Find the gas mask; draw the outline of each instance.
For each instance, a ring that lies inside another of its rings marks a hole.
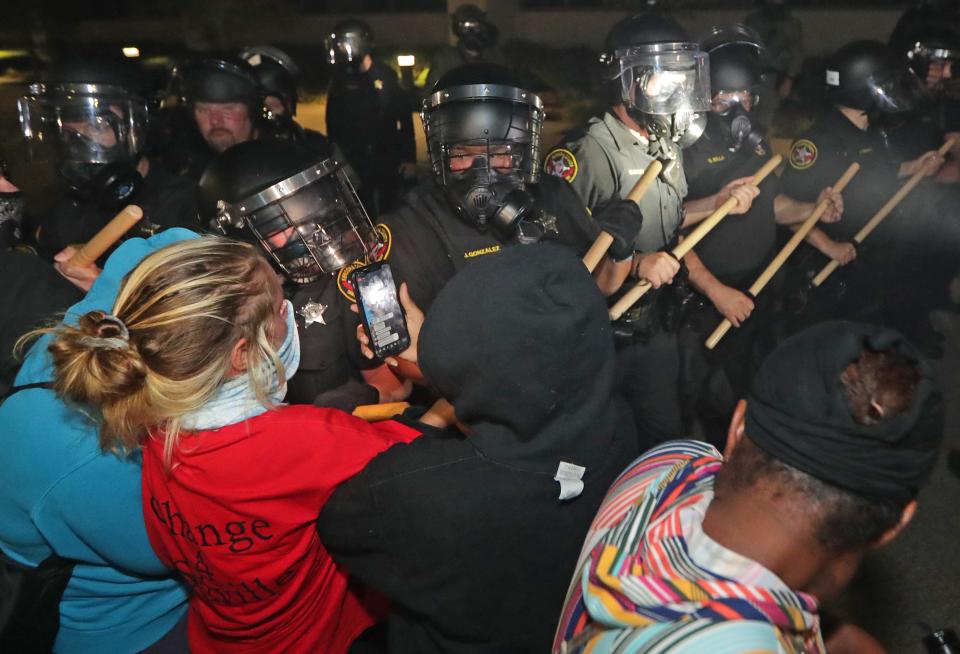
[[[743,148],[761,155],[765,154],[768,150],[763,134],[753,120],[752,113],[741,104],[736,104],[723,112],[712,111],[707,118],[707,129],[710,139],[722,145],[730,152],[737,152]]]
[[[136,169],[144,142],[147,124],[147,108],[144,102],[121,87],[102,84],[71,83],[58,85],[33,84],[18,102],[21,127],[31,160],[56,162],[58,170],[80,196],[93,201],[108,209],[115,209],[129,202],[142,185],[142,178]]]
[[[499,240],[507,240],[517,234],[522,223],[534,223],[542,215],[526,185],[537,181],[540,168],[540,135],[543,118],[542,102],[539,97],[513,85],[501,84],[468,83],[437,91],[425,101],[422,116],[435,179],[446,191],[461,218],[481,231],[492,231]]]

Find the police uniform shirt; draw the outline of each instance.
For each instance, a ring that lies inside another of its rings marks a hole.
[[[760,186],[760,193],[747,213],[727,216],[694,249],[709,271],[724,283],[737,287],[749,284],[769,259],[776,242],[776,225],[774,213],[774,199],[779,192],[779,179],[774,175],[769,175]],[[771,156],[767,150],[757,151],[744,147],[734,153],[723,143],[711,138],[709,132],[684,151],[684,163],[689,182],[688,198],[699,199],[716,193],[728,183],[736,179],[753,175]]]
[[[125,237],[146,237],[167,228],[180,227],[197,230],[201,227],[198,219],[197,194],[195,182],[187,178],[174,175],[161,166],[151,164],[142,186],[129,202],[143,208],[144,216]],[[109,222],[120,209],[104,209],[92,200],[80,199],[68,193],[51,211],[39,217],[37,228],[33,230],[40,255],[49,259],[69,245],[85,243]]]
[[[297,374],[288,381],[287,401],[293,403],[313,403],[316,397],[322,393],[336,388],[349,381],[361,379],[354,359],[359,358],[355,329],[356,321],[349,307],[349,301],[340,293],[334,276],[325,276],[307,285],[289,285],[284,291],[294,308],[301,350],[300,361]]]
[[[370,69],[364,73],[352,74],[337,73],[331,80],[326,111],[326,124],[329,138],[341,148],[347,160],[355,167],[362,178],[376,179],[398,175],[399,163],[416,161],[415,139],[412,122],[412,109],[394,71],[375,60]]]
[[[584,204],[592,211],[603,203],[616,198],[626,198],[646,168],[655,160],[648,152],[648,146],[640,136],[633,132],[612,113],[606,112],[603,118],[591,118],[585,130],[576,130],[561,147],[553,149],[545,158],[544,169],[546,173],[563,179],[571,185]],[[682,202],[687,193],[687,183],[681,159],[672,165],[680,167],[675,174],[675,185],[668,183],[661,174],[639,203],[644,223],[635,244],[635,250],[646,252],[659,250],[671,242],[682,220]]]
[[[819,117],[811,128],[792,144],[781,183],[783,192],[799,201],[814,202],[823,188],[833,185],[851,163],[858,162],[862,168],[844,192],[844,216],[838,223],[820,225],[834,240],[849,240],[900,186],[903,182],[897,179],[898,165],[891,157],[880,134],[876,131],[859,129],[837,109],[832,109]]]
[[[407,194],[401,207],[383,217],[379,228],[389,241],[383,258],[391,265],[396,284],[406,281],[413,301],[425,311],[449,279],[473,261],[519,243],[515,237],[504,243],[490,232],[482,232],[458,217],[444,189],[431,180],[420,185]],[[596,226],[577,197],[567,185],[549,176],[542,176],[538,184],[527,187],[545,211],[556,217],[557,236],[552,239],[572,248],[579,256],[585,253],[598,233]]]

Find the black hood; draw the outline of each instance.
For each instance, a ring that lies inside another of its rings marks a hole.
[[[561,246],[547,245],[513,246],[470,264],[446,285],[432,305],[420,336],[418,356],[424,375],[454,407],[458,418],[473,430],[469,440],[487,456],[552,474],[561,459],[589,467],[602,459],[616,426],[611,398],[614,380],[614,346],[605,301],[581,261]]]

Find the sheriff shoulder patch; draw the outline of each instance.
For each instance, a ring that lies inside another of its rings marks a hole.
[[[798,170],[803,170],[812,166],[816,161],[818,154],[817,148],[813,142],[807,139],[802,139],[795,142],[791,149],[789,160],[791,166]]]
[[[546,157],[544,163],[544,172],[551,175],[561,178],[568,182],[573,182],[577,175],[578,171],[578,163],[573,153],[566,149],[562,148],[558,148],[551,151]]]
[[[392,241],[392,233],[387,225],[378,223],[375,227],[378,237],[378,242],[370,253],[365,258],[356,260],[345,266],[338,272],[336,280],[339,291],[350,303],[356,302],[355,290],[350,275],[356,269],[372,263],[387,260],[391,249]]]

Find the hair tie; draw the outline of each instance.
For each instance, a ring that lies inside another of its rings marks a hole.
[[[120,331],[120,335],[113,337],[84,336],[79,339],[79,344],[97,349],[125,349],[129,347],[129,330],[123,321],[117,317],[111,314],[104,313],[100,322],[109,322],[116,326]]]

